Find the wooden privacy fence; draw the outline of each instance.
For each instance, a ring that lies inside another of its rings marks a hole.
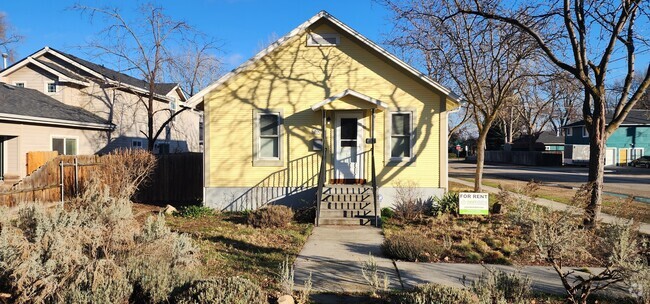
[[[22,180],[9,188],[0,192],[0,205],[13,206],[20,202],[33,201],[48,202],[61,201],[63,197],[71,197],[77,193],[100,161],[100,157],[95,155],[83,156],[70,156],[62,155],[48,161]]]
[[[203,153],[177,153],[157,156],[157,165],[147,182],[140,187],[133,199],[135,202],[160,205],[164,205],[168,204],[178,206],[197,204],[201,202],[203,195]]]
[[[83,186],[94,170],[99,170],[103,158],[93,155],[87,156],[59,156],[47,162],[35,171],[16,184],[5,190],[0,190],[0,205],[9,206],[14,206],[21,202],[37,201],[42,202],[53,202],[70,198],[82,191]],[[157,165],[147,182],[139,188],[133,198],[135,202],[164,205],[169,204],[177,206],[181,205],[198,204],[202,198],[203,192],[202,153],[181,153],[157,156]]]
[[[485,162],[507,163],[520,165],[537,166],[563,166],[563,151],[485,151]]]

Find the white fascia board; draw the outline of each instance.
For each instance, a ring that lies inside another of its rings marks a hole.
[[[381,47],[354,30],[326,12],[322,11],[317,14],[305,22],[258,53],[235,69],[226,74],[219,79],[196,94],[187,101],[193,106],[204,100],[205,95],[225,82],[229,79],[285,43],[293,37],[302,32],[321,18],[325,18],[333,23],[348,34],[358,39],[399,66],[403,68],[428,84],[441,92],[454,102],[458,103],[460,99],[458,95],[431,79]]]
[[[356,97],[376,106],[377,107],[385,110],[388,106],[387,104],[381,101],[358,92],[350,89],[347,89],[341,93],[334,95],[319,102],[311,106],[312,111],[316,111],[320,109],[324,106],[330,103],[343,97],[348,95]]]
[[[31,63],[48,72],[58,76],[60,82],[67,82],[74,83],[86,86],[90,86],[90,83],[77,80],[70,78],[63,74],[51,68],[50,67],[39,62],[32,57],[28,57],[28,62]]]
[[[115,126],[111,124],[94,123],[73,121],[67,120],[48,118],[20,115],[12,114],[0,113],[0,120],[4,120],[16,122],[31,123],[36,123],[69,127],[78,127],[91,129],[106,130],[113,130]]]
[[[29,63],[29,58],[34,57],[39,57],[48,51],[49,49],[50,48],[46,47],[31,55],[32,56],[27,57],[8,68],[4,70],[0,73],[0,76],[5,76],[26,65]]]

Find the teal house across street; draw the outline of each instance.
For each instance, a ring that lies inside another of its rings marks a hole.
[[[650,154],[650,110],[644,109],[635,109],[630,112],[625,120],[621,125],[609,138],[606,143],[605,165],[627,166],[632,161],[642,156]],[[583,120],[564,126],[563,128],[565,135],[565,145],[564,164],[586,164],[589,159],[589,137]]]

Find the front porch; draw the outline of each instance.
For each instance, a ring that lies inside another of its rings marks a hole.
[[[388,107],[385,103],[355,91],[349,89],[315,104],[310,108],[314,111],[321,111],[321,138],[319,143],[317,139],[315,145],[320,145],[321,162],[316,193],[316,214],[315,225],[379,225],[375,147],[377,141],[375,133],[375,121],[377,112],[383,111]],[[327,140],[330,135],[332,140]]]

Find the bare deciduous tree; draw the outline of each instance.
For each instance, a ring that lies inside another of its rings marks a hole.
[[[14,53],[10,46],[15,44],[21,41],[23,37],[17,33],[10,25],[7,20],[6,15],[0,11],[0,52],[7,53],[13,62]]]
[[[605,144],[608,138],[623,122],[628,114],[650,85],[650,63],[646,66],[647,72],[637,89],[632,88],[635,72],[636,55],[649,49],[650,39],[647,35],[647,25],[650,20],[650,2],[641,0],[624,0],[620,1],[598,0],[587,0],[541,2],[537,1],[521,1],[513,5],[492,0],[480,1],[471,1],[457,0],[458,12],[469,17],[479,16],[516,27],[534,40],[538,47],[553,64],[570,74],[581,84],[584,91],[584,100],[582,112],[589,135],[590,145],[590,153],[588,181],[593,187],[591,202],[586,208],[585,224],[590,227],[597,225],[601,208],[604,171]],[[623,84],[612,109],[608,111],[606,88],[613,63],[624,69],[625,73]],[[611,120],[605,119],[608,113]]]
[[[202,35],[195,29],[183,21],[178,21],[165,14],[164,9],[150,4],[140,5],[138,18],[131,20],[125,19],[118,8],[102,8],[92,7],[76,4],[73,9],[80,11],[91,19],[98,17],[103,18],[109,25],[100,31],[96,39],[90,42],[88,47],[95,52],[97,56],[111,62],[119,62],[125,64],[126,68],[120,70],[140,77],[145,81],[147,94],[133,92],[139,99],[141,105],[147,110],[147,132],[141,131],[148,141],[148,150],[153,151],[156,140],[174,118],[186,110],[186,106],[174,111],[168,107],[157,107],[156,85],[165,79],[165,72],[179,69],[178,66],[187,64],[184,75],[172,77],[166,79],[184,79],[185,84],[189,83],[193,90],[207,78],[205,74],[211,72],[216,62],[209,52],[213,47],[212,42],[195,38]],[[177,55],[183,50],[187,51],[191,59],[185,61],[181,56],[180,61]],[[124,90],[130,90],[125,86]]]
[[[395,46],[417,50],[430,62],[437,78],[448,77],[467,103],[479,132],[477,147],[477,164],[475,176],[475,191],[481,191],[485,148],[488,131],[497,118],[502,108],[512,97],[517,83],[526,73],[526,61],[534,56],[534,50],[524,36],[512,27],[477,17],[473,18],[451,14],[455,8],[447,3],[436,1],[417,1],[413,0],[395,1],[386,0],[385,4],[392,10],[395,18],[398,35],[392,42]]]
[[[216,41],[205,41],[202,35],[188,43],[178,54],[172,55],[175,59],[169,67],[169,78],[180,84],[183,89],[191,96],[214,81],[220,76],[221,72],[222,63],[218,57],[213,53],[219,49]]]

